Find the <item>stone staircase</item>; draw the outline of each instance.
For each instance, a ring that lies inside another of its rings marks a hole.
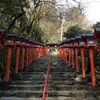
[[[41,100],[42,96],[43,86],[44,88],[45,77],[47,69],[47,64],[48,66],[49,57],[47,56],[43,56],[45,57],[41,58],[36,61],[32,63],[32,65],[27,68],[23,71],[18,74],[20,74],[20,78],[16,80],[17,79],[12,79],[8,87],[6,88],[0,89],[0,100]]]
[[[82,81],[76,81],[75,78],[76,75],[74,69],[73,69],[67,65],[57,56],[52,54],[52,61],[50,71],[50,77],[48,87],[47,96],[47,100],[100,100],[100,84],[98,87],[98,85],[94,88],[92,88],[90,83],[83,79]],[[46,56],[45,56],[39,59],[33,63],[32,64],[32,65],[27,68],[22,72],[20,72],[20,74],[21,78],[16,80],[17,79],[12,79],[10,84],[8,88],[6,89],[0,89],[0,100],[42,100],[42,93],[44,85],[46,75],[47,67],[49,61],[50,55]]]
[[[100,85],[94,88],[93,89],[90,82],[86,83],[88,82],[84,79],[80,79],[79,81],[76,81],[76,75],[75,70],[70,67],[67,65],[62,61],[61,60],[61,59],[55,56],[53,57],[52,58],[52,63],[50,73],[49,87],[47,88],[49,89],[48,92],[48,99],[46,100],[100,100]]]

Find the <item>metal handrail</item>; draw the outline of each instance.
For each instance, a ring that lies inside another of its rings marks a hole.
[[[48,62],[48,67],[47,71],[46,76],[44,87],[42,95],[42,100],[46,100],[46,97],[48,84],[50,72],[50,67],[52,58],[50,56],[49,64]]]

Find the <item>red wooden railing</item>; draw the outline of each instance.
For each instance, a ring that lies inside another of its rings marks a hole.
[[[18,34],[11,33],[7,34],[9,33],[6,34],[2,32],[0,32],[0,49],[5,50],[5,49],[7,50],[6,57],[4,57],[4,59],[7,58],[5,61],[6,61],[5,76],[5,81],[9,81],[10,71],[11,73],[11,67],[12,67],[11,65],[12,59],[14,63],[15,61],[15,68],[13,73],[18,74],[19,66],[19,62],[21,63],[21,67],[22,71],[25,67],[27,67],[35,60],[48,53],[48,47],[44,46],[46,45],[41,44],[29,39],[27,39],[21,36],[18,36]],[[14,49],[16,53],[15,52],[15,56],[13,60],[12,58],[14,55],[12,54],[13,52]],[[21,56],[20,55],[21,52]],[[21,61],[20,60],[21,57]]]
[[[96,23],[98,24],[94,25],[94,34],[82,34],[81,36],[77,36],[74,38],[69,39],[63,42],[58,46],[59,54],[59,55],[61,58],[62,59],[74,68],[76,69],[76,73],[77,72],[79,71],[78,66],[78,55],[80,52],[81,56],[82,75],[85,79],[86,78],[86,74],[85,61],[85,57],[84,52],[87,52],[88,50],[90,62],[91,75],[92,83],[93,88],[95,85],[96,87],[96,79],[95,70],[94,59],[94,55],[93,53],[95,49],[98,52],[100,52],[100,47],[98,45],[98,41],[96,40],[100,40],[100,23]],[[68,57],[70,59],[65,59]]]
[[[49,79],[50,71],[50,67],[52,58],[50,58],[48,65],[48,69],[47,70],[45,82],[43,91],[42,96],[42,100],[46,100],[47,94],[48,83]]]

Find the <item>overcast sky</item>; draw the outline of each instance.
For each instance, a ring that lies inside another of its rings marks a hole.
[[[82,1],[83,5],[84,7],[85,5],[85,13],[88,19],[93,23],[98,22],[96,21],[100,21],[100,0],[75,0],[78,1]],[[66,0],[57,0],[61,3],[60,4],[62,3],[63,4],[65,4]],[[72,1],[74,0],[68,0],[71,4],[75,5],[76,4]]]
[[[91,3],[88,3],[88,5],[85,11],[88,18],[88,19],[94,23],[98,21],[100,21],[100,0],[87,0]]]

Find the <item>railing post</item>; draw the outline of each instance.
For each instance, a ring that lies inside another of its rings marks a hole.
[[[48,54],[49,48],[46,49],[46,54]]]
[[[78,48],[75,48],[75,52],[76,58],[76,72],[80,71],[79,70],[78,65]]]
[[[65,47],[64,48],[64,60],[67,64],[67,51]]]
[[[31,63],[31,47],[29,47],[29,66]]]
[[[64,61],[64,48],[62,48],[63,52],[62,53],[62,57]]]
[[[28,52],[28,47],[26,47],[26,67],[28,67],[28,62],[29,60],[28,57],[29,59],[28,55],[29,57]]]
[[[82,75],[85,79],[86,75],[85,64],[84,52],[84,48],[81,48],[81,56],[82,62],[81,60],[82,64]]]
[[[65,52],[64,51],[64,47],[63,50],[63,61],[65,56],[64,54]]]
[[[89,50],[90,62],[91,69],[92,79],[92,86],[95,86],[96,84],[95,72],[94,65],[93,50],[91,47]]]
[[[68,48],[66,48],[66,51],[65,62],[68,63],[68,56],[69,58],[68,52]]]
[[[36,61],[37,58],[37,48],[35,46],[34,51],[34,57]]]
[[[59,47],[59,53],[61,59],[61,49]]]
[[[31,49],[31,64],[33,60],[32,59],[32,46]]]
[[[68,52],[69,50],[69,67],[71,63],[71,57],[70,50],[72,49],[69,48]]]
[[[16,54],[16,63],[15,72],[17,75],[18,71],[19,59],[19,53],[20,49],[21,48],[17,47]]]
[[[35,59],[34,53],[35,49],[34,51],[35,48],[33,46],[32,51],[32,61],[36,60]]]
[[[11,47],[8,47],[7,55],[7,59],[6,68],[6,81],[9,81],[9,77],[10,67],[11,55]]]
[[[39,47],[38,56],[39,59],[41,56],[41,47]]]
[[[62,58],[62,47],[60,50],[61,54],[60,52],[61,56],[61,60]]]
[[[37,60],[39,57],[39,47],[37,47]]]
[[[62,60],[62,48],[60,48],[60,56]]]
[[[72,66],[74,69],[74,49],[72,47]]]
[[[24,57],[25,55],[24,54],[25,50],[23,46],[22,48],[22,71],[24,68]]]

